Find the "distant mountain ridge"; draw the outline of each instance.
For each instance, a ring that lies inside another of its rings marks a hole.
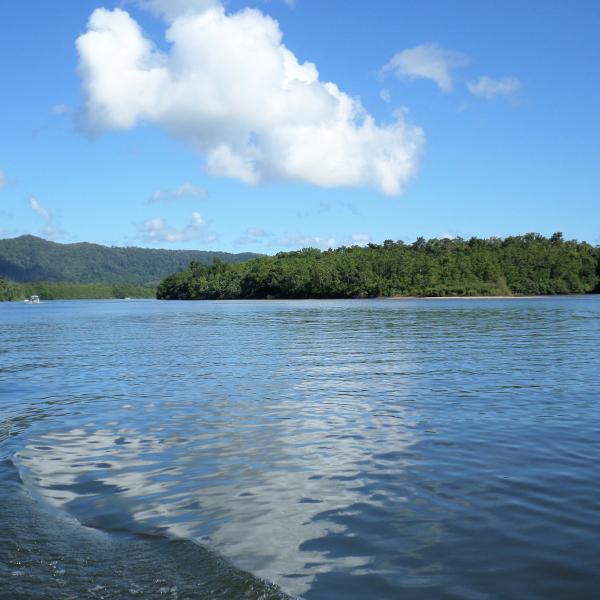
[[[18,282],[68,282],[91,283],[133,283],[137,284],[156,283],[171,274],[184,269],[193,261],[203,264],[211,264],[215,257],[226,263],[241,263],[260,255],[252,253],[231,253],[212,251],[152,249],[136,247],[110,247],[86,242],[67,244],[56,243],[31,235],[24,235],[19,237],[0,240],[0,277]]]

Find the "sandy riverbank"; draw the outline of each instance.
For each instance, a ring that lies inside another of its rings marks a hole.
[[[397,300],[507,300],[530,299],[534,299],[555,298],[560,296],[558,295],[491,295],[483,296],[479,295],[477,296],[396,296],[382,297],[382,299]],[[573,294],[572,296],[583,296],[587,294]]]

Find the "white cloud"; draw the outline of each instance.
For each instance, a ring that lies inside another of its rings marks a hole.
[[[268,232],[263,229],[254,227],[253,227],[246,229],[246,234],[256,237],[270,237],[272,234]]]
[[[208,196],[208,192],[204,188],[198,187],[190,183],[186,182],[172,189],[160,189],[153,192],[147,201],[148,203],[169,202],[180,199],[191,198],[205,198]]]
[[[427,43],[396,53],[392,58],[381,70],[382,75],[392,72],[400,79],[413,79],[420,78],[433,80],[442,92],[448,92],[453,88],[452,70],[469,65],[469,58],[463,53],[442,48],[437,43]]]
[[[33,212],[45,221],[49,221],[51,218],[50,212],[40,204],[38,200],[34,198],[29,198],[29,205]]]
[[[234,243],[239,246],[264,244],[267,243],[268,238],[272,238],[273,234],[263,229],[255,227],[250,227],[245,230],[240,237],[235,240]]]
[[[330,248],[334,248],[337,246],[336,239],[332,237],[313,236],[300,234],[287,234],[274,241],[273,246],[298,249],[306,248],[310,247],[325,250]]]
[[[371,236],[366,233],[356,233],[351,235],[351,241],[352,245],[366,246],[371,240]]]
[[[324,187],[351,186],[371,186],[389,195],[399,195],[415,172],[424,137],[421,128],[408,124],[401,114],[391,123],[378,125],[357,100],[344,93],[333,83],[320,81],[317,69],[313,63],[299,63],[294,54],[283,45],[278,22],[253,8],[228,15],[217,0],[147,0],[144,5],[163,15],[168,24],[166,38],[170,45],[167,52],[160,52],[143,33],[138,23],[126,11],[98,9],[90,16],[87,32],[78,38],[79,68],[84,93],[86,122],[92,130],[129,129],[143,122],[158,124],[174,136],[187,141],[206,158],[207,171],[213,175],[231,177],[252,184],[270,180],[293,180]]]
[[[164,242],[171,243],[191,241],[198,241],[204,243],[209,243],[217,240],[217,236],[207,231],[205,219],[197,212],[192,212],[190,222],[184,227],[179,229],[169,225],[163,218],[155,218],[146,220],[141,227],[141,235],[145,242]]]
[[[52,240],[63,238],[65,234],[65,231],[55,223],[54,217],[50,211],[41,205],[37,199],[32,197],[28,201],[29,206],[36,215],[42,219],[43,225],[38,232],[47,239]]]
[[[386,103],[390,103],[391,101],[391,94],[389,90],[390,89],[384,88],[382,90],[381,88],[379,95],[382,101]]]
[[[0,189],[1,189],[7,186],[8,183],[7,178],[4,171],[1,168],[0,170]]]
[[[468,83],[467,86],[470,93],[476,96],[487,99],[491,99],[498,96],[510,96],[519,90],[521,83],[516,77],[507,77],[496,79],[486,76],[481,76],[476,80]]]
[[[252,227],[245,230],[243,233],[234,243],[239,246],[254,245],[263,245],[270,248],[279,249],[283,248],[290,249],[300,249],[310,247],[325,250],[342,246],[365,246],[372,241],[371,235],[367,233],[354,233],[337,240],[334,236],[328,235],[317,236],[298,233],[292,234],[288,233],[277,237],[272,233],[260,228]]]

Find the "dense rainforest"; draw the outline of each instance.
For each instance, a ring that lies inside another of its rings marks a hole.
[[[16,238],[0,240],[0,278],[17,282],[53,282],[87,284],[156,284],[166,276],[176,271],[183,269],[192,261],[202,264],[210,264],[215,257],[226,263],[246,261],[258,255],[250,253],[232,254],[223,252],[152,249],[135,247],[111,247],[88,243],[62,244],[48,241],[35,236],[25,235]]]
[[[309,298],[338,298],[402,296],[457,296],[522,294],[526,295],[587,293],[600,291],[600,249],[587,243],[564,239],[559,232],[549,238],[533,233],[520,236],[484,239],[418,239],[412,244],[388,240],[380,245],[344,247],[322,251],[311,248],[261,257],[239,264],[226,264],[217,259],[209,266],[193,261],[186,270],[169,276],[158,287],[157,298],[164,299]]]

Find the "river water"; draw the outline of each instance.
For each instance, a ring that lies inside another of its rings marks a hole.
[[[87,301],[0,304],[0,598],[242,598],[373,599],[598,598],[600,584],[600,296],[496,300],[239,301],[231,302]]]

